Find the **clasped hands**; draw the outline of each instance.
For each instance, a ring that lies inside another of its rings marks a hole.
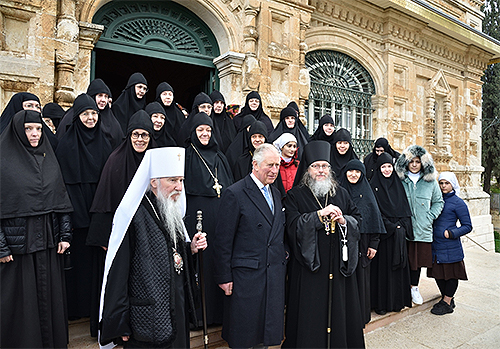
[[[344,225],[346,224],[346,220],[343,216],[341,209],[339,207],[332,204],[329,204],[324,208],[318,211],[319,215],[323,217],[330,217],[331,220],[340,224]]]

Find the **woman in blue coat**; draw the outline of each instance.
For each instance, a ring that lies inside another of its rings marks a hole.
[[[432,268],[428,268],[427,276],[435,278],[443,298],[431,308],[431,313],[438,315],[443,315],[448,313],[452,313],[455,306],[453,299],[455,293],[458,287],[458,280],[467,280],[467,276],[463,259],[464,255],[460,237],[468,233],[472,230],[471,220],[468,208],[463,200],[457,196],[459,193],[459,185],[455,174],[451,172],[443,172],[439,177],[439,185],[443,194],[444,206],[442,213],[434,222],[433,227],[433,236],[432,251],[433,261]],[[461,223],[457,227],[457,221]]]

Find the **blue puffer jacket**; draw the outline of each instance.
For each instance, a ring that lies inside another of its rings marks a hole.
[[[468,208],[462,199],[455,195],[455,191],[447,194],[443,194],[445,204],[441,215],[434,221],[433,228],[433,241],[432,245],[433,259],[438,263],[452,263],[461,261],[464,257],[463,249],[461,244],[460,237],[468,233],[472,230],[471,220]],[[450,234],[449,240],[443,236],[446,229]],[[460,221],[460,227],[457,227],[457,220]]]

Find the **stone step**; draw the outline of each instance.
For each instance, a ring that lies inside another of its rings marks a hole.
[[[365,334],[386,326],[403,318],[424,311],[428,311],[434,304],[438,302],[441,297],[438,289],[434,280],[425,277],[426,270],[423,267],[419,285],[419,290],[424,300],[423,305],[417,305],[413,304],[412,308],[405,307],[404,309],[399,312],[389,312],[384,315],[379,315],[372,311],[371,320],[365,327],[364,332]]]
[[[382,328],[403,318],[423,311],[427,311],[440,299],[440,295],[434,279],[429,279],[425,277],[425,267],[422,271],[419,288],[424,301],[423,305],[415,305],[411,308],[406,307],[401,312],[391,312],[384,315],[379,315],[372,311],[371,322],[365,326],[364,333],[368,333],[380,328]],[[68,348],[86,348],[99,349],[96,339],[91,337],[89,333],[89,319],[86,318],[74,321],[70,321],[69,328],[69,334],[70,340]],[[208,327],[209,348],[228,348],[228,344],[221,338],[221,326]],[[204,347],[203,342],[203,330],[193,330],[190,334],[191,349],[201,349]],[[278,346],[272,348],[280,348]]]

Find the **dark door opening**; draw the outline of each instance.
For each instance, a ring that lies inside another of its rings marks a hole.
[[[201,66],[132,54],[125,53],[103,49],[94,48],[94,74],[95,78],[101,78],[110,88],[114,99],[118,98],[127,83],[129,76],[135,72],[141,72],[147,80],[149,90],[146,95],[146,99],[148,103],[154,101],[156,97],[156,88],[159,83],[164,81],[168,83],[173,87],[175,101],[189,111],[196,95],[200,92],[210,93],[215,87],[214,78],[216,69]]]

